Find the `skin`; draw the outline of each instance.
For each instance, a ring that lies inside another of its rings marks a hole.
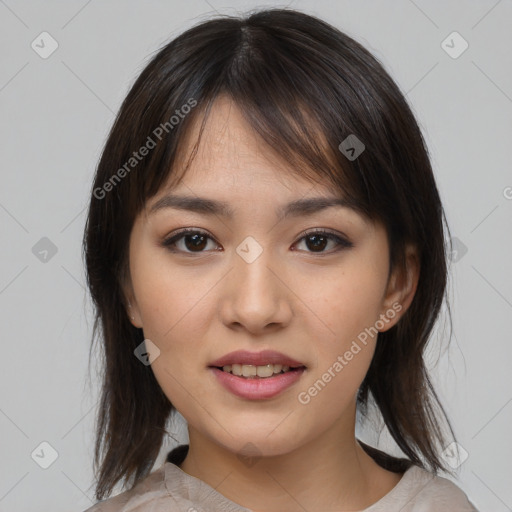
[[[128,312],[132,322],[161,350],[151,367],[166,396],[189,423],[190,452],[180,467],[185,472],[206,482],[227,498],[250,509],[270,512],[314,510],[359,511],[378,501],[398,483],[402,475],[381,469],[362,449],[355,438],[356,394],[371,362],[377,337],[369,338],[365,347],[307,404],[300,403],[297,396],[312,386],[350,347],[364,329],[373,325],[397,303],[402,307],[379,331],[391,328],[408,309],[416,289],[419,272],[417,253],[410,247],[407,253],[407,273],[389,275],[388,242],[385,228],[344,207],[333,207],[310,215],[278,221],[275,208],[302,197],[333,196],[333,188],[326,183],[315,184],[293,175],[290,169],[260,141],[230,99],[219,96],[208,119],[199,150],[189,170],[172,192],[227,201],[236,213],[232,219],[167,208],[150,214],[150,207],[171,191],[163,187],[134,222],[129,249],[129,279],[124,290],[132,305]],[[217,382],[207,365],[223,355],[237,349],[280,351],[305,364],[307,369],[299,381],[278,396],[265,400],[247,400],[232,395]],[[298,235],[309,228],[324,228],[346,237],[354,246],[336,251],[337,245],[333,239],[315,251],[314,243]],[[196,253],[191,238],[178,240],[174,253],[160,243],[182,227],[205,230],[210,237]],[[248,264],[235,250],[248,235],[254,238],[264,250],[256,260]],[[182,154],[188,154],[199,130],[197,122],[191,130]],[[241,455],[255,455],[246,445],[249,441],[258,454],[249,464]]]

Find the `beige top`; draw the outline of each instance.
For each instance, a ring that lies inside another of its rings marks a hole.
[[[248,509],[229,500],[203,481],[188,474],[171,462],[165,462],[162,467],[154,471],[132,489],[98,503],[84,512],[252,512]],[[404,474],[398,484],[386,495],[363,512],[478,512],[461,489],[446,478],[436,476],[417,466],[412,465]]]

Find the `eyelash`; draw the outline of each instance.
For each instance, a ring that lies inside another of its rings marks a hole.
[[[330,231],[323,229],[310,229],[300,234],[298,240],[293,245],[312,235],[320,235],[335,241],[338,245],[337,249],[326,252],[324,251],[316,253],[311,251],[307,251],[308,253],[316,255],[327,255],[339,252],[344,249],[352,248],[354,244],[346,239]],[[208,251],[202,251],[194,252],[177,250],[175,247],[176,243],[187,235],[197,234],[202,235],[216,242],[214,238],[204,231],[199,229],[184,228],[171,236],[162,241],[162,245],[171,252],[176,253],[180,253],[188,255],[201,254]]]

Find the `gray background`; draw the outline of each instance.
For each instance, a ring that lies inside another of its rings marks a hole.
[[[0,0],[0,31],[2,63],[0,67],[1,145],[0,232],[1,236],[0,301],[3,355],[0,376],[0,426],[1,432],[0,511],[82,511],[93,504],[92,471],[93,425],[99,385],[94,364],[88,379],[88,353],[92,324],[91,305],[84,286],[81,241],[91,180],[104,140],[127,90],[153,51],[188,27],[216,12],[232,14],[266,4],[229,0],[149,1],[48,1],[44,2]],[[367,46],[386,66],[412,104],[431,151],[434,168],[458,252],[454,255],[450,291],[454,320],[454,333],[449,350],[436,335],[430,356],[435,384],[453,422],[460,443],[469,456],[460,467],[459,484],[482,511],[512,511],[511,460],[512,389],[509,366],[512,359],[510,324],[512,309],[512,174],[511,170],[512,94],[511,52],[512,48],[512,6],[510,1],[347,1],[292,1],[288,5],[322,17]],[[51,42],[38,36],[45,30],[58,42],[58,49],[45,60],[30,46],[33,41],[48,50]],[[470,44],[466,51],[454,59],[464,42],[453,37],[442,43],[455,30]],[[59,455],[46,470],[39,465],[51,462],[51,449],[39,443],[48,442]],[[183,424],[177,424],[177,437],[184,436]]]

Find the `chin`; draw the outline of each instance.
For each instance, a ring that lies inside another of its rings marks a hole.
[[[238,428],[233,427],[229,429],[228,433],[221,429],[222,432],[215,431],[218,436],[213,437],[215,442],[224,448],[240,457],[268,457],[284,455],[293,451],[307,441],[297,432],[292,432],[285,429],[275,428],[280,422],[275,422],[272,427],[267,424],[265,429],[260,428],[256,425],[242,425]]]

